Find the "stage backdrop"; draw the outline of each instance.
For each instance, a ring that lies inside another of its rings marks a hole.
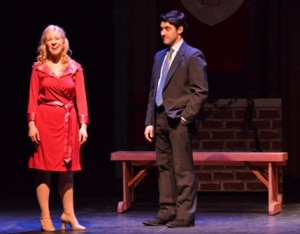
[[[188,19],[188,27],[185,38],[190,44],[201,49],[205,55],[209,65],[208,69],[211,71],[228,72],[238,72],[242,69],[245,56],[250,14],[251,10],[251,0],[175,0],[170,2],[174,3],[174,8],[183,11],[186,15]]]

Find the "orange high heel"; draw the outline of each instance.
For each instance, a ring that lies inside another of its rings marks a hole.
[[[46,218],[40,217],[41,229],[42,231],[53,232],[55,231],[55,227],[53,225],[51,218]]]
[[[64,230],[66,229],[66,224],[70,225],[71,229],[75,231],[81,231],[86,230],[86,227],[83,226],[79,224],[75,216],[76,215],[68,216],[64,213],[61,216],[61,229]]]

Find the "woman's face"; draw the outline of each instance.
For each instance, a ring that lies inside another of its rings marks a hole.
[[[59,32],[55,31],[50,31],[46,34],[45,43],[46,41],[46,46],[47,50],[50,55],[50,56],[54,57],[58,58],[57,57],[61,56],[62,53],[64,49],[64,39]]]

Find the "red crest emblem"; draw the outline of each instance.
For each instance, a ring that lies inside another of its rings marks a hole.
[[[236,12],[239,7],[241,6],[244,1],[245,0],[181,0],[182,3],[187,10],[195,17],[200,21],[210,26],[216,25],[217,24],[223,21],[229,17]]]

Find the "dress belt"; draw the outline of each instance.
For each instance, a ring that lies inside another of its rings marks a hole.
[[[70,112],[73,107],[74,109],[74,105],[73,101],[68,102],[70,103],[65,104],[59,101],[49,101],[51,102],[46,102],[42,104],[54,106],[64,107],[66,111],[65,118],[65,126],[64,130],[65,135],[64,140],[64,161],[67,167],[68,167],[71,165],[72,157],[72,149],[71,130],[71,123],[70,118],[71,120]]]

